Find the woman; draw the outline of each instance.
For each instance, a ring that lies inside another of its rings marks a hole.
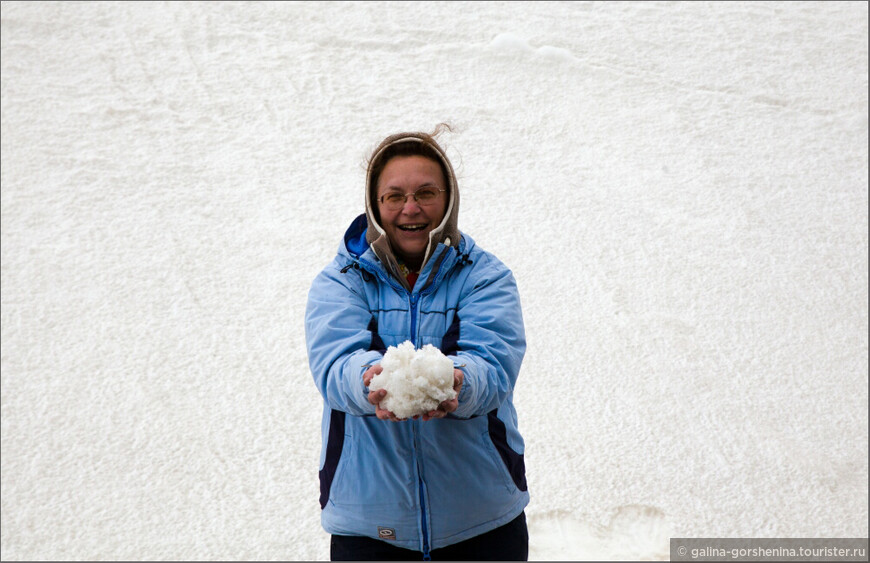
[[[324,401],[320,471],[322,525],[332,536],[332,560],[479,560],[527,560],[528,535],[523,511],[529,501],[523,459],[524,446],[511,397],[526,347],[520,302],[511,270],[457,229],[459,191],[451,163],[435,139],[436,133],[402,133],[390,136],[374,151],[368,165],[365,200],[366,210],[347,229],[335,259],[313,280],[306,313],[306,334],[310,367]],[[431,343],[454,361],[454,386],[458,397],[413,420],[402,420],[380,406],[387,392],[367,390],[386,349],[408,340],[418,348]]]

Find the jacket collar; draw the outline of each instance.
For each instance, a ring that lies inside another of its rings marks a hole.
[[[459,232],[456,244],[446,245],[436,244],[432,249],[431,255],[432,259],[424,263],[416,286],[422,291],[436,280],[440,272],[449,271],[460,258],[465,258],[463,264],[469,262],[468,255],[474,246],[474,241]],[[369,262],[375,259],[385,272],[390,273],[388,265],[368,242],[367,214],[361,214],[352,223],[345,233],[343,242],[338,254],[345,255],[356,262],[362,260]],[[391,275],[410,292],[412,290],[399,270],[397,261],[390,250],[390,254],[395,270]]]

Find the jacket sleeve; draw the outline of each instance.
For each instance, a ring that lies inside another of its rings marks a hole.
[[[305,318],[306,341],[310,368],[319,391],[330,408],[359,416],[376,413],[375,406],[369,403],[362,376],[366,369],[364,365],[379,362],[382,357],[381,352],[371,350],[373,334],[368,328],[373,317],[364,295],[359,274],[353,271],[343,274],[339,272],[337,265],[333,263],[316,277],[309,292]]]
[[[483,415],[499,407],[514,389],[526,347],[526,341],[520,301],[515,279],[511,271],[498,260],[490,255],[482,260],[483,264],[476,264],[483,272],[469,280],[471,287],[463,291],[458,304],[459,330],[458,351],[453,361],[466,364],[462,370],[464,374],[464,383],[459,395],[458,408],[452,415],[461,418]]]

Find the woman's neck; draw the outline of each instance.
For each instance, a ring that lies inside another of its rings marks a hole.
[[[416,261],[409,261],[402,257],[397,257],[397,261],[401,269],[406,270],[405,275],[408,272],[415,272],[419,273],[420,269],[420,260]]]

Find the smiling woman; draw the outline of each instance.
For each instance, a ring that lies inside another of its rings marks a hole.
[[[458,193],[455,176],[449,161],[435,138],[449,126],[441,123],[431,135],[423,133],[401,133],[387,137],[374,152],[369,162],[366,195],[367,210],[372,228],[367,234],[367,241],[384,255],[388,268],[394,265],[405,278],[411,275],[407,289],[411,289],[434,244],[458,245],[459,233],[456,227],[458,210]]]
[[[442,223],[447,205],[444,186],[444,175],[438,163],[422,156],[402,156],[391,159],[381,173],[377,186],[377,202],[381,225],[386,233],[399,260],[413,272],[419,272],[429,241],[429,234]]]
[[[513,393],[526,345],[517,286],[511,271],[494,256],[479,247],[457,227],[459,191],[451,163],[435,139],[434,135],[416,132],[391,135],[378,146],[369,162],[366,185],[366,213],[357,217],[346,232],[335,260],[321,272],[312,285],[306,312],[306,334],[311,372],[324,400],[320,470],[322,525],[331,535],[332,560],[496,559],[525,560],[528,556],[528,535],[524,512],[529,500],[524,467],[524,444],[518,429]],[[382,361],[387,348],[409,340],[417,350],[431,345],[452,361],[454,397],[409,420],[387,410],[388,390],[368,388],[373,378],[383,371]]]

